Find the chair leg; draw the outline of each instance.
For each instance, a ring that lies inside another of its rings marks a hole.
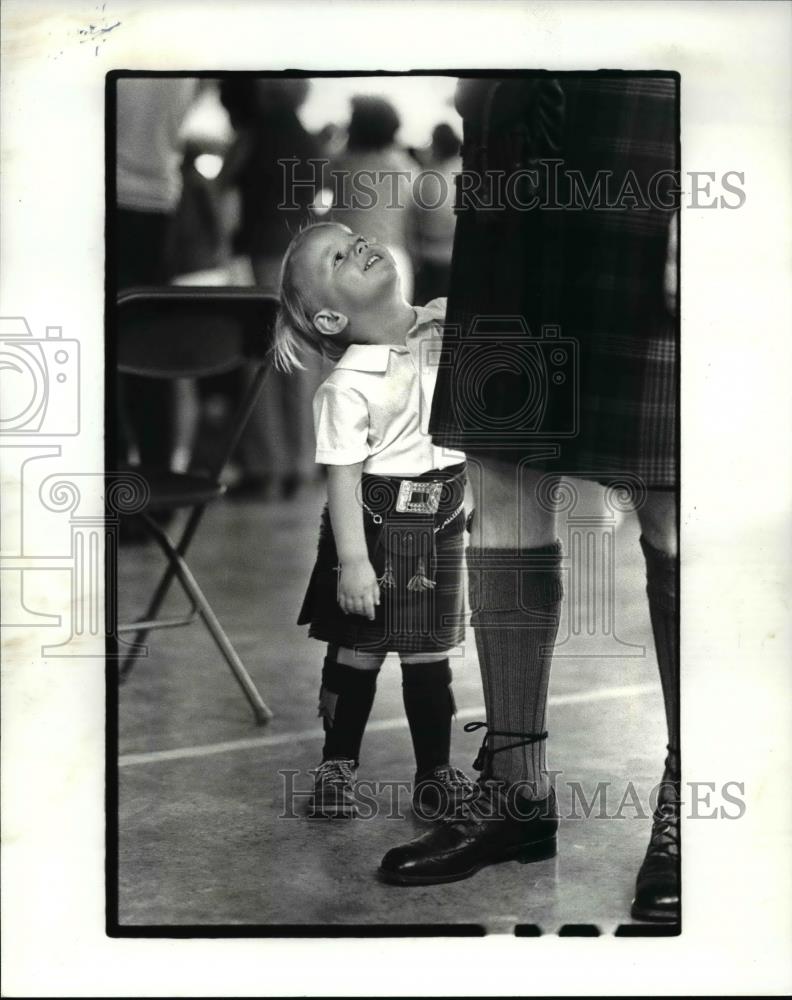
[[[188,569],[189,581],[186,585],[191,597],[198,604],[199,610],[207,627],[240,686],[252,709],[258,724],[265,724],[273,718],[273,714],[261,697],[259,692],[211,608]]]
[[[141,620],[146,622],[155,620],[177,573],[168,551],[168,564],[162,577]],[[145,645],[149,632],[148,628],[143,627],[136,632],[130,651],[124,660],[119,672],[119,683],[124,683],[134,666],[137,659]],[[168,538],[169,549],[174,550],[183,556],[194,534],[205,508],[203,506],[194,509],[189,518],[178,544],[174,547]],[[154,531],[163,531],[151,518],[143,514],[142,519],[159,544],[162,544]],[[197,605],[193,602],[190,613],[194,611]]]
[[[156,619],[172,582],[176,575],[173,566],[169,563],[153,595],[142,620],[147,622]],[[149,628],[144,627],[135,632],[133,645],[123,662],[119,672],[119,682],[123,683],[127,678],[145,645],[145,641],[149,634]]]
[[[189,567],[179,551],[173,547],[164,531],[152,521],[149,525],[155,538],[169,560],[189,599],[196,605],[203,620],[241,688],[253,711],[257,724],[265,724],[273,718],[273,714],[261,697],[259,692],[219,622],[211,606],[201,590]]]

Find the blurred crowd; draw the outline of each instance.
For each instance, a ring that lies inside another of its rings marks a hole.
[[[406,299],[420,305],[447,292],[455,221],[453,175],[461,169],[459,138],[451,124],[439,121],[420,148],[402,146],[399,140],[401,122],[397,109],[387,99],[363,92],[351,99],[347,122],[329,122],[316,133],[305,129],[299,113],[311,87],[321,87],[322,80],[231,78],[221,81],[172,78],[130,78],[117,81],[117,209],[115,233],[117,290],[139,285],[177,284],[255,286],[277,295],[281,259],[294,233],[311,221],[336,220],[389,247],[396,259]],[[119,388],[119,458],[183,470],[201,464],[200,450],[227,421],[244,389],[244,376],[217,378],[198,388],[187,381],[173,386],[125,375]],[[326,372],[320,359],[305,358],[306,370],[289,376],[271,371],[259,404],[240,443],[229,488],[231,497],[290,498],[316,474],[310,400]],[[211,130],[188,127],[197,107],[210,108],[221,125]]]

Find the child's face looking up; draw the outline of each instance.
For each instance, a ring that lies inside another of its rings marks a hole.
[[[369,314],[379,305],[384,306],[388,298],[398,293],[399,280],[394,261],[389,251],[380,244],[367,241],[364,237],[354,234],[346,226],[338,225],[317,230],[300,250],[295,266],[297,280],[305,290],[314,312],[330,310],[345,316],[354,328],[356,316]]]

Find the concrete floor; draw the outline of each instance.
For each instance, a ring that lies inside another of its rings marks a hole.
[[[383,852],[426,829],[411,813],[403,792],[401,818],[387,816],[393,795],[379,795],[380,814],[368,820],[324,822],[304,819],[305,799],[298,799],[290,819],[282,771],[297,771],[292,787],[304,791],[310,787],[309,769],[317,765],[322,736],[316,710],[322,647],[293,624],[312,562],[322,494],[315,486],[290,503],[220,503],[208,512],[189,560],[227,633],[277,717],[265,728],[255,727],[246,702],[202,625],[152,635],[149,652],[120,691],[119,924],[123,925],[355,925],[476,924],[489,932],[513,933],[518,925],[537,925],[543,933],[556,933],[567,924],[593,924],[606,934],[627,923],[634,879],[648,839],[649,821],[626,804],[620,818],[568,819],[562,826],[558,858],[530,865],[511,862],[484,869],[472,879],[444,886],[405,889],[382,885],[373,876]],[[562,816],[570,812],[573,782],[579,782],[590,800],[599,781],[609,782],[608,812],[615,813],[631,780],[647,813],[648,792],[661,775],[665,739],[662,706],[645,597],[637,523],[631,514],[616,523],[615,623],[621,646],[602,632],[560,645],[559,653],[587,651],[586,658],[558,654],[551,679],[549,766],[562,772],[557,782]],[[402,705],[398,664],[388,659],[381,673],[378,692],[363,750],[360,780],[409,780],[415,766]],[[462,733],[463,722],[484,717],[475,645],[470,630],[463,653],[452,661],[459,714],[454,732],[455,762],[469,771],[481,735]],[[160,565],[159,551],[149,545],[122,548],[119,575],[121,617],[125,620],[140,612]],[[600,510],[601,493],[588,487],[589,509]],[[568,627],[563,616],[560,642]]]

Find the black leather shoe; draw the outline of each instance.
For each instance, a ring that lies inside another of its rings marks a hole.
[[[398,885],[420,885],[444,883],[468,878],[487,865],[509,860],[516,860],[525,863],[552,858],[557,852],[558,818],[554,794],[534,802],[509,793],[490,782],[482,782],[475,786],[477,792],[458,806],[456,815],[439,821],[433,830],[407,844],[390,850],[383,858],[378,873],[383,882]]]
[[[678,923],[680,919],[680,787],[679,770],[675,754],[671,753],[667,759],[662,783],[659,790],[657,806],[654,813],[650,842],[643,862],[637,876],[635,895],[631,909],[633,919],[666,923]]]

